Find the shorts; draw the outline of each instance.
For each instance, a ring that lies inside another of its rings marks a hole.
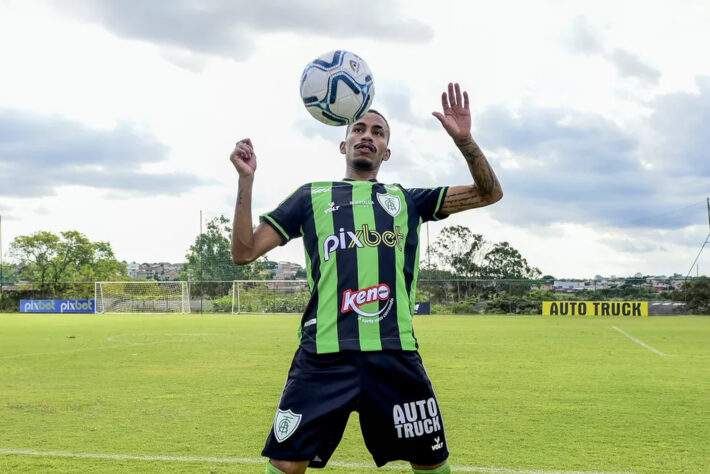
[[[294,357],[271,430],[261,455],[274,459],[290,461],[309,461],[309,467],[320,468],[325,466],[342,438],[350,413],[357,410],[365,445],[379,468],[390,461],[401,460],[422,465],[433,465],[445,461],[449,455],[439,406],[418,352],[408,351],[349,352],[327,354],[311,354],[299,348]]]

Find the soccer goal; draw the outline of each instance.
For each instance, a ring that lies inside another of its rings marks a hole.
[[[190,303],[188,282],[182,281],[129,281],[125,282],[95,282],[95,313],[156,313],[177,312],[185,314],[190,312]]]
[[[234,280],[232,287],[232,314],[247,313],[277,313],[294,314],[303,313],[310,298],[310,290],[307,280]]]

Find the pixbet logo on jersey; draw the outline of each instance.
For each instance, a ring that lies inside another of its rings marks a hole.
[[[391,247],[396,247],[402,251],[401,242],[405,236],[401,231],[400,226],[395,226],[394,231],[385,231],[380,233],[375,230],[371,230],[367,224],[363,224],[362,229],[355,231],[346,231],[341,227],[338,234],[331,235],[326,238],[323,243],[323,249],[324,261],[328,261],[332,252],[341,249],[350,248],[375,247],[381,244]]]
[[[368,288],[356,290],[344,290],[342,298],[341,313],[345,314],[351,310],[364,317],[375,317],[390,309],[394,300],[392,300],[379,311],[374,313],[368,313],[362,310],[360,306],[380,301],[386,301],[390,299],[391,293],[390,287],[386,284],[382,283],[381,284],[372,286]]]

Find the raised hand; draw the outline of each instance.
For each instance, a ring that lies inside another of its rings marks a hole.
[[[463,97],[458,83],[448,83],[448,92],[442,92],[442,103],[443,113],[437,112],[432,113],[440,122],[449,135],[455,140],[463,140],[470,136],[471,128],[471,118],[469,108],[469,99],[466,91],[463,92]]]
[[[254,152],[253,145],[250,139],[246,138],[237,142],[234,150],[230,156],[230,160],[238,172],[241,177],[250,177],[254,175],[256,168],[256,156]]]

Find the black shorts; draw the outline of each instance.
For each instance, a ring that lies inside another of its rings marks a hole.
[[[279,404],[276,416],[262,455],[273,459],[292,461],[309,461],[309,467],[320,468],[325,466],[342,438],[350,413],[357,410],[365,444],[378,467],[391,461],[400,460],[422,465],[434,465],[442,462],[449,457],[440,410],[430,381],[418,353],[413,351],[351,352],[315,355],[299,348],[295,354]]]

